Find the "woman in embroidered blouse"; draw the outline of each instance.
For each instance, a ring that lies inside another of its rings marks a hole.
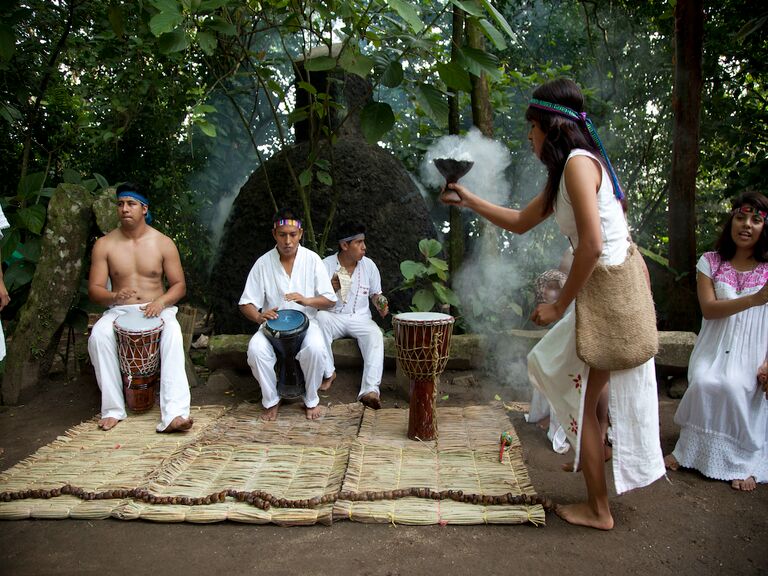
[[[768,199],[760,193],[748,192],[739,196],[716,244],[716,251],[703,254],[698,263],[697,292],[703,315],[702,326],[691,356],[688,373],[689,386],[676,412],[675,421],[681,428],[679,439],[672,453],[665,457],[667,467],[674,470],[680,467],[693,468],[710,478],[729,481],[734,489],[750,491],[756,489],[756,483],[768,481],[768,366],[766,355],[768,348],[768,229],[765,222],[768,212]]]

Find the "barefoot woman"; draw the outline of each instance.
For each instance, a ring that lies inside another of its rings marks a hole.
[[[658,432],[658,405],[653,359],[634,369],[611,372],[592,369],[577,357],[575,342],[575,314],[569,306],[598,263],[617,264],[625,261],[628,245],[628,230],[621,202],[623,196],[610,164],[589,132],[581,92],[573,81],[561,79],[539,86],[525,116],[531,125],[529,136],[534,153],[547,168],[548,177],[544,190],[522,210],[504,208],[483,200],[459,184],[449,185],[461,198],[456,204],[469,208],[506,230],[521,234],[535,227],[554,213],[558,225],[574,246],[574,257],[569,276],[556,302],[538,304],[531,319],[542,326],[557,322],[528,355],[530,380],[547,396],[575,451],[574,469],[582,469],[587,489],[587,501],[558,508],[558,514],[568,522],[608,530],[614,523],[609,507],[605,471],[603,437],[598,416],[600,395],[609,383],[609,407],[614,428],[613,457],[612,461],[616,491],[620,493],[649,484],[665,473]],[[620,305],[620,294],[615,301]]]

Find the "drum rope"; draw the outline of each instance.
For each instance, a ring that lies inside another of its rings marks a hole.
[[[207,505],[225,502],[227,497],[249,504],[266,511],[273,507],[310,509],[339,500],[357,502],[367,501],[394,500],[410,497],[435,500],[447,500],[476,505],[523,505],[527,506],[540,505],[547,511],[554,510],[557,506],[550,498],[538,495],[532,496],[528,494],[516,495],[510,492],[500,495],[492,495],[465,493],[461,490],[446,490],[438,491],[427,488],[412,487],[386,491],[376,491],[354,492],[341,490],[335,493],[311,498],[294,500],[281,498],[262,490],[242,491],[231,489],[219,490],[204,496],[195,497],[181,496],[156,495],[144,488],[106,490],[98,492],[88,491],[81,487],[65,484],[58,488],[50,489],[35,489],[0,492],[0,503],[26,499],[49,499],[64,495],[70,495],[85,501],[112,499],[130,499],[153,505]]]

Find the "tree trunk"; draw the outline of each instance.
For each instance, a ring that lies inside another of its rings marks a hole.
[[[696,222],[695,213],[696,177],[699,164],[699,137],[702,82],[703,24],[703,9],[702,0],[678,0],[675,10],[675,48],[673,106],[674,115],[672,164],[669,191],[669,264],[677,278],[672,278],[668,294],[666,316],[671,328],[678,330],[696,330],[698,326],[695,273],[696,244],[695,231]]]
[[[80,285],[91,217],[92,194],[79,185],[61,184],[54,193],[48,205],[48,218],[42,243],[41,254],[31,285],[28,299],[19,313],[19,320],[8,345],[8,353],[2,385],[2,404],[17,404],[21,391],[36,385],[46,350],[50,349],[58,331],[62,325],[72,304],[77,296]]]
[[[449,206],[449,216],[448,261],[451,278],[459,270],[463,261],[465,248],[464,235],[464,229],[461,209],[454,206]],[[462,42],[465,21],[463,9],[453,6],[453,13],[451,60],[457,60],[458,48]],[[449,96],[448,102],[449,108],[449,134],[458,135],[460,130],[459,103],[459,96],[458,91]]]

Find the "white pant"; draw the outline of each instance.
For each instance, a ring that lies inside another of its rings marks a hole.
[[[185,368],[185,359],[181,329],[176,317],[177,307],[168,307],[159,316],[165,322],[160,341],[160,397],[161,421],[157,426],[157,430],[161,431],[168,427],[173,419],[178,416],[188,419],[190,411],[190,393]],[[88,343],[88,349],[102,395],[101,418],[126,419],[125,401],[118,357],[117,340],[113,325],[114,320],[119,316],[133,310],[138,310],[140,305],[125,305],[109,308],[93,327]]]
[[[373,392],[378,395],[383,372],[384,350],[383,335],[378,325],[370,318],[349,314],[341,314],[325,311],[319,311],[317,319],[325,336],[327,361],[324,373],[325,377],[330,377],[334,370],[332,346],[333,340],[344,337],[352,337],[356,340],[363,359],[363,368],[362,381],[358,399],[366,394]]]
[[[305,379],[305,393],[302,397],[306,408],[315,408],[319,403],[318,389],[322,382],[326,351],[322,332],[314,320],[310,320],[306,334],[296,358],[299,362]],[[247,353],[247,360],[254,376],[260,384],[263,407],[268,409],[276,405],[281,400],[277,391],[277,379],[275,371],[277,356],[274,348],[264,333],[264,324],[249,341]]]

